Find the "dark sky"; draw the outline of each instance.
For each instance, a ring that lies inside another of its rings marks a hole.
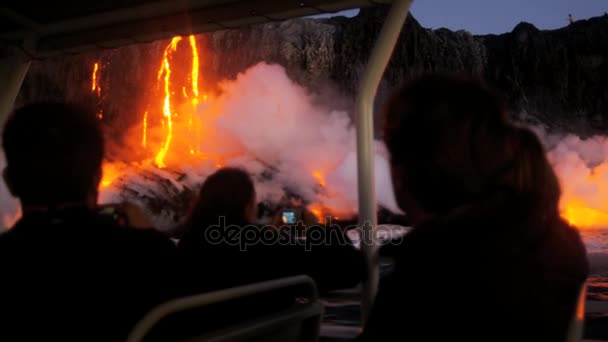
[[[415,0],[412,9],[412,13],[423,26],[434,29],[444,27],[454,30],[463,29],[475,34],[496,33],[510,32],[519,22],[526,21],[531,23],[541,29],[554,29],[568,25],[568,14],[572,14],[575,19],[585,19],[590,17],[603,15],[608,9],[608,0]],[[345,12],[348,16],[355,14],[358,10]]]

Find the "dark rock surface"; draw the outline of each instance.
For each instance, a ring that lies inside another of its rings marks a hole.
[[[455,32],[445,29],[430,30],[424,28],[413,17],[409,18],[384,79],[379,94],[379,104],[399,83],[425,71],[462,71],[481,76],[503,92],[513,110],[521,119],[546,124],[550,129],[583,135],[608,133],[608,87],[604,84],[608,78],[608,15],[576,22],[568,27],[551,31],[540,31],[530,24],[521,23],[511,32],[500,35],[474,36],[464,30]],[[361,73],[386,15],[386,7],[364,10],[355,18],[298,19],[200,35],[202,88],[212,90],[220,79],[233,78],[240,72],[261,61],[284,65],[292,79],[314,92],[322,93],[330,87],[338,90],[349,103],[354,98]],[[142,99],[154,89],[156,74],[166,41],[102,51],[34,62],[26,80],[18,102],[52,98],[94,102],[100,101],[108,120],[115,129],[116,139],[133,122],[141,120],[146,105]],[[95,60],[103,64],[101,78],[102,100],[95,99],[90,92],[90,73]]]

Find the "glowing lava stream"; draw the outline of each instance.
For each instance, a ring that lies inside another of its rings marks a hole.
[[[98,62],[95,62],[93,68],[91,79],[92,79],[91,84],[91,92],[97,94],[98,102],[98,106],[101,95],[101,88],[99,84],[100,73],[101,71]],[[99,113],[98,111],[97,116],[100,120],[103,119],[103,112],[101,108],[99,108]]]
[[[142,144],[143,149],[147,148],[147,123],[148,111],[146,111],[144,115],[143,124]]]
[[[166,47],[160,69],[157,78],[159,82],[163,79],[164,85],[164,93],[163,114],[166,124],[167,133],[164,143],[155,158],[155,164],[160,168],[166,167],[165,158],[169,150],[173,136],[173,126],[172,117],[174,114],[172,111],[172,103],[171,98],[172,94],[171,87],[171,67],[169,59],[171,54],[177,51],[178,44],[182,41],[182,37],[177,36],[172,38],[171,43]],[[193,119],[199,100],[198,78],[199,76],[199,56],[195,36],[189,35],[189,41],[192,51],[192,68],[191,73],[192,97],[191,101],[194,108],[190,113],[190,117],[188,122],[190,131],[192,129]],[[147,112],[144,116],[142,146],[145,148],[147,144],[146,139],[147,131]],[[194,147],[190,146],[190,154],[194,153]],[[183,89],[184,96],[187,97],[185,89]]]
[[[97,63],[94,63],[94,66],[92,74],[92,82],[91,91],[93,92],[97,91],[98,96],[100,96],[100,93],[101,89],[98,83],[98,77],[99,67],[99,63],[95,62]]]
[[[172,124],[171,99],[170,82],[171,70],[169,60],[169,54],[172,50],[174,53],[177,49],[177,45],[182,38],[180,37],[174,37],[169,45],[165,50],[163,60],[158,75],[159,82],[164,73],[164,89],[165,95],[163,109],[163,116],[165,117],[167,126],[167,134],[163,146],[156,156],[155,161],[156,165],[160,168],[164,168],[166,166],[164,160],[169,148],[172,138],[173,129]]]
[[[571,224],[580,230],[587,229],[598,229],[608,227],[608,213],[592,208],[586,207],[584,203],[567,203],[562,211],[562,217]]]
[[[207,119],[215,117],[217,108],[211,106],[206,114],[207,95],[204,88],[199,91],[199,86],[206,86],[204,80],[199,79],[201,62],[198,57],[205,57],[204,52],[198,50],[196,38],[192,35],[181,37],[173,37],[164,48],[160,65],[156,79],[151,75],[153,85],[157,87],[151,98],[147,98],[142,126],[138,128],[134,144],[139,145],[145,150],[134,167],[153,166],[164,169],[168,164],[202,160],[215,161],[215,169],[231,164],[232,155],[217,155],[214,149],[201,151],[200,146],[206,146],[204,131],[213,131],[214,127],[204,126],[197,112],[205,113]],[[556,169],[562,181],[562,198],[560,206],[562,217],[580,230],[608,229],[608,173],[608,161],[586,173]],[[109,90],[110,86],[105,76],[107,62],[97,61],[91,66],[90,83],[85,83],[86,90],[100,105],[98,115],[103,118],[101,108],[102,100],[100,82],[104,81],[104,93]],[[326,178],[334,168],[316,164],[308,165],[309,177],[316,181],[316,189],[323,193],[325,198],[335,198],[330,178]],[[127,165],[120,163],[104,162],[101,189],[109,188],[126,173],[134,172]],[[327,206],[324,202],[312,203],[308,208],[322,223],[328,214],[346,218],[349,214]]]

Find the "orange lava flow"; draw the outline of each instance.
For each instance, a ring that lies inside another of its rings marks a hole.
[[[314,203],[310,205],[307,208],[316,218],[318,222],[322,224],[325,221],[323,209],[320,204]]]
[[[99,76],[101,71],[98,62],[97,62],[95,63],[94,64],[93,69],[91,77],[91,92],[97,94],[98,102],[101,95],[101,88],[99,84]],[[101,121],[103,118],[103,112],[100,108],[98,114],[97,112],[97,116]]]
[[[322,187],[325,187],[326,185],[326,183],[324,175],[319,171],[314,171],[312,175],[318,182]]]
[[[93,92],[97,91],[99,97],[101,90],[101,89],[98,83],[99,63],[95,62],[94,65],[92,74],[92,78],[91,91]]]
[[[172,50],[174,53],[177,49],[177,44],[181,41],[182,37],[174,37],[169,45],[165,50],[163,60],[158,75],[158,80],[160,81],[164,74],[164,93],[165,93],[163,109],[163,115],[165,119],[167,128],[167,133],[164,144],[161,149],[157,154],[155,158],[155,163],[159,168],[163,168],[166,166],[164,162],[165,157],[169,149],[171,143],[173,132],[172,118],[171,101],[170,79],[171,75],[171,69],[169,61],[169,55]]]
[[[196,105],[198,104],[199,90],[199,83],[198,85],[199,77],[199,56],[195,38],[193,35],[189,35],[189,40],[192,51],[193,57],[191,76],[192,86],[192,90],[194,97],[192,101],[193,104]]]
[[[190,114],[188,124],[188,130],[193,133],[194,130],[193,123],[194,119],[194,115],[197,107],[199,103],[199,58],[198,49],[196,44],[196,40],[194,36],[190,34],[189,41],[192,52],[192,66],[191,73],[192,93],[193,97],[191,102],[194,107]],[[189,145],[189,153],[194,156],[195,153],[195,149],[191,141]]]
[[[562,210],[562,215],[564,219],[574,226],[580,229],[584,229],[603,228],[608,227],[608,213],[603,211],[587,207],[582,203],[578,204],[574,203],[568,203]]]
[[[163,119],[161,123],[166,130],[164,141],[154,160],[157,167],[162,168],[166,167],[166,158],[172,144],[175,133],[182,140],[184,140],[182,133],[188,134],[189,138],[185,145],[176,148],[186,148],[189,155],[194,155],[198,149],[195,149],[196,139],[192,134],[195,130],[194,123],[194,117],[197,111],[197,107],[199,103],[199,54],[194,35],[189,35],[188,40],[192,53],[192,63],[189,75],[189,92],[185,86],[181,86],[181,92],[178,91],[179,85],[172,86],[172,73],[171,56],[178,51],[178,44],[182,41],[182,37],[174,37],[166,48],[164,54],[160,69],[157,76],[158,82],[163,82],[164,100],[162,107]],[[189,114],[188,121],[187,132],[175,132],[173,118],[177,116],[176,108],[182,108],[178,111],[184,110]],[[147,139],[147,115],[145,113],[143,127],[143,139]],[[192,106],[190,109],[184,109],[182,100],[188,100]],[[142,140],[142,146],[146,147],[147,141]],[[173,98],[175,96],[179,97],[183,96],[183,99]],[[184,141],[178,143],[184,143]]]
[[[147,130],[148,118],[148,114],[147,110],[144,114],[143,123],[142,142],[142,146],[145,150],[147,147]]]
[[[608,164],[606,162],[593,168],[582,167],[580,166],[569,173],[565,173],[561,178],[562,191],[561,206],[561,213],[563,218],[576,227],[582,230],[591,229],[603,229],[608,228]]]
[[[195,36],[173,37],[164,48],[158,69],[156,65],[152,66],[150,84],[142,84],[142,88],[151,89],[150,94],[138,108],[145,109],[141,126],[132,127],[134,133],[128,135],[125,144],[129,145],[127,149],[129,164],[104,162],[100,190],[111,186],[134,166],[147,166],[163,168],[201,161],[210,168],[220,168],[231,164],[231,158],[240,154],[239,142],[224,137],[216,131],[217,118],[223,115],[221,98],[217,98],[205,89],[206,83],[200,71],[202,57],[204,62],[204,50],[199,50]],[[571,171],[570,164],[559,173],[562,183],[561,213],[565,220],[580,229],[608,228],[608,161],[590,170],[585,167]],[[317,197],[320,203],[313,203],[306,207],[320,222],[324,224],[326,216],[348,218],[354,210],[348,201],[328,201],[335,200],[329,171],[336,167],[317,160],[307,166],[308,180],[322,196]],[[92,66],[90,84],[85,82],[82,89],[98,101],[98,119],[112,119],[113,115],[108,110],[104,113],[101,105],[104,99],[100,85],[103,75],[104,91],[108,91],[110,85],[104,71],[108,61],[97,61]]]
[[[106,188],[110,186],[116,179],[122,175],[122,173],[120,169],[119,169],[117,165],[105,162],[104,162],[102,166],[103,174],[102,173],[102,178],[100,184],[100,188]]]

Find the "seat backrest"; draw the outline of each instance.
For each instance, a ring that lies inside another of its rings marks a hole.
[[[312,279],[306,276],[297,276],[175,299],[152,309],[134,328],[126,341],[131,342],[166,340],[223,341],[316,341],[318,338],[323,307],[319,301],[316,287]]]
[[[566,342],[579,342],[583,339],[584,321],[585,314],[586,292],[587,287],[585,282],[581,288],[578,298],[577,302],[577,306],[572,318],[567,335]]]

